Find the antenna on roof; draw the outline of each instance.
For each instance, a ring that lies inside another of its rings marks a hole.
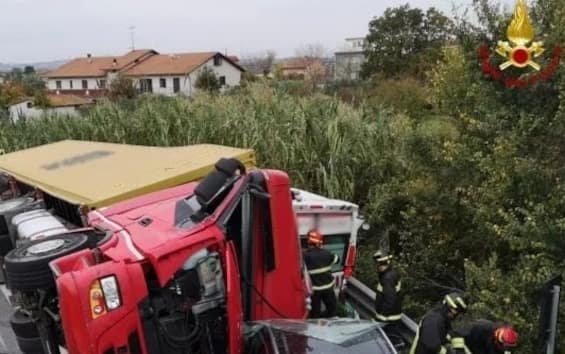
[[[137,27],[133,26],[130,26],[129,28],[130,34],[131,46],[131,50],[135,50],[135,41],[134,43],[135,29]]]

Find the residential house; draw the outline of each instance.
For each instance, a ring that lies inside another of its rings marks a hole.
[[[354,38],[347,38],[344,46],[339,51],[335,52],[335,76],[336,80],[354,80],[359,79],[362,65],[365,61],[364,46],[365,38],[361,37]]]
[[[224,88],[239,85],[243,70],[233,59],[218,52],[167,54],[159,54],[156,50],[134,50],[122,56],[114,57],[93,57],[89,55],[84,58],[74,59],[46,75],[48,90],[54,93],[97,97],[106,93],[110,86],[111,81],[118,75],[131,78],[138,89],[143,92],[171,95],[182,93],[190,97],[194,92],[196,79],[203,68],[208,67],[215,72]]]
[[[283,61],[281,67],[281,73],[283,77],[292,78],[303,79],[308,76],[309,72],[314,68],[317,70],[322,70],[319,68],[324,68],[325,71],[325,65],[321,59],[315,58],[297,57],[299,58],[293,58]]]
[[[35,107],[33,98],[23,98],[17,102],[9,106],[9,115],[12,120],[16,121],[23,117],[30,118],[36,118],[46,114],[50,114],[77,115],[77,109],[86,106],[93,104],[93,101],[82,97],[72,95],[60,94],[51,94],[46,96],[49,103],[49,107]]]
[[[236,86],[240,85],[241,75],[244,69],[227,57],[217,52],[208,52],[206,53],[191,53],[164,55],[154,55],[124,72],[124,75],[134,79],[141,91],[146,92],[168,95],[172,95],[180,93],[190,96],[196,91],[195,84],[200,73],[205,67],[213,70],[219,79],[220,83],[223,88]]]

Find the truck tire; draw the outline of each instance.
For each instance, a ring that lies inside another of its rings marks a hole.
[[[15,337],[21,352],[25,354],[44,354],[45,352],[43,348],[41,338],[37,337],[31,338],[25,338]]]
[[[10,189],[9,180],[9,178],[3,175],[0,175],[0,194],[1,194]]]
[[[13,249],[12,241],[11,240],[10,235],[6,233],[7,234],[0,234],[0,257],[4,256]]]
[[[89,242],[88,236],[80,233],[51,236],[44,239],[32,242],[9,252],[4,259],[7,282],[11,289],[22,291],[32,291],[38,289],[50,289],[55,288],[55,280],[49,266],[49,262],[60,257],[88,248]]]
[[[10,324],[13,331],[16,337],[23,338],[35,338],[39,337],[39,332],[33,319],[21,311],[17,310],[10,316]]]

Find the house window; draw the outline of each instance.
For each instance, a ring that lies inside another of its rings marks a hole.
[[[82,89],[88,89],[88,81],[86,80],[82,80]]]
[[[214,58],[214,66],[220,66],[222,63],[222,59],[220,55],[216,55]]]
[[[174,93],[178,93],[180,90],[180,79],[178,78],[173,78],[173,89]]]
[[[153,92],[152,85],[152,79],[141,79],[140,82],[140,88],[142,92],[151,93]]]
[[[159,79],[160,87],[161,88],[166,88],[166,80],[165,78],[161,78]]]
[[[226,84],[226,78],[225,76],[221,76],[220,75],[219,80],[221,86],[225,86]]]
[[[73,89],[73,80],[69,80],[69,85],[70,89]]]
[[[102,89],[106,89],[106,81],[105,79],[101,79],[99,82],[99,88]]]
[[[61,89],[62,87],[62,82],[60,80],[56,80],[56,89]]]

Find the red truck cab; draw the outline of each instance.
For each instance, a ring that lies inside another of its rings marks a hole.
[[[28,289],[25,285],[31,272],[19,272],[13,260],[6,260],[7,278],[17,292],[20,284],[29,307],[28,312],[39,324],[41,337],[50,352],[57,352],[60,344],[71,353],[107,354],[112,353],[241,353],[243,346],[243,322],[277,318],[306,318],[308,292],[304,282],[297,225],[292,205],[289,177],[283,172],[272,170],[256,170],[246,174],[244,165],[234,159],[222,159],[216,165],[216,169],[200,183],[190,183],[152,193],[90,212],[88,218],[91,229],[38,241],[19,249],[11,256],[19,259],[19,264],[50,260],[49,266],[56,278],[56,291]]]

